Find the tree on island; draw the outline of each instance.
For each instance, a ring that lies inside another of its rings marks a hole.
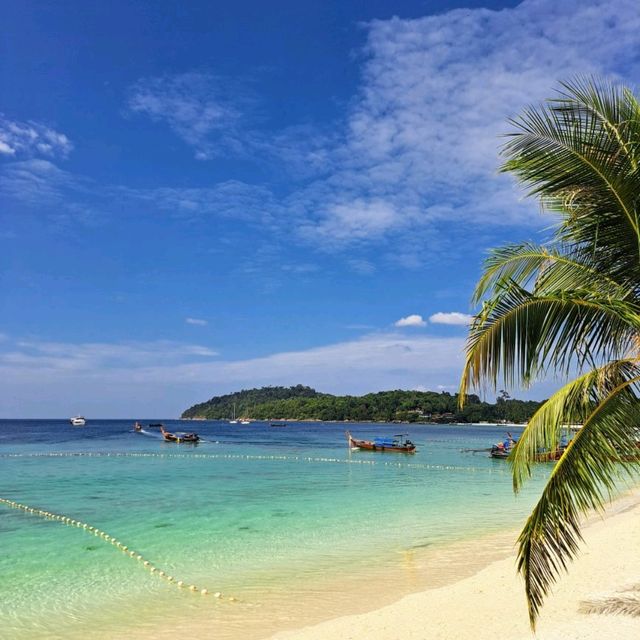
[[[484,302],[469,331],[466,360],[459,396],[464,401],[468,388],[488,383],[496,389],[500,380],[509,387],[519,384],[525,386],[551,372],[566,378],[577,375],[547,400],[530,420],[510,458],[516,493],[529,476],[538,449],[556,447],[563,424],[584,424],[553,469],[540,498],[519,537],[518,567],[524,578],[532,628],[552,583],[579,550],[581,518],[592,509],[601,510],[619,482],[638,473],[638,453],[640,354],[640,104],[629,89],[598,80],[580,79],[561,85],[557,96],[538,108],[529,108],[513,123],[515,130],[503,150],[506,161],[502,169],[511,172],[537,196],[545,209],[558,214],[559,221],[550,243],[542,246],[528,243],[506,246],[491,252],[474,295],[474,302]]]

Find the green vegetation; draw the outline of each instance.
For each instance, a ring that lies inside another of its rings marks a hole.
[[[512,399],[503,391],[495,404],[484,403],[475,395],[469,395],[463,410],[458,408],[458,394],[398,390],[373,393],[362,396],[337,396],[320,393],[309,387],[298,385],[293,387],[267,387],[242,391],[212,398],[208,401],[191,407],[182,414],[182,418],[227,419],[233,415],[235,407],[236,416],[264,420],[284,420],[363,421],[450,422],[506,421],[511,422],[526,422],[541,404],[537,402]]]
[[[496,250],[487,261],[474,298],[484,303],[470,330],[461,393],[482,382],[526,385],[550,371],[578,376],[555,393],[531,418],[511,457],[516,492],[528,477],[538,449],[555,447],[563,423],[583,422],[583,426],[559,460],[519,538],[519,569],[524,577],[532,628],[552,583],[578,551],[581,519],[589,510],[601,508],[614,492],[616,483],[633,474],[637,479],[640,366],[640,103],[628,88],[598,82],[579,80],[562,86],[558,96],[540,108],[525,111],[504,150],[507,161],[502,170],[513,172],[541,201],[544,208],[560,215],[551,243],[540,246],[532,244],[513,245]]]

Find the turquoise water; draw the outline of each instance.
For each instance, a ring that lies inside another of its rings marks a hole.
[[[514,498],[506,463],[462,450],[485,448],[504,436],[504,427],[413,425],[410,432],[420,451],[414,456],[348,451],[342,424],[293,424],[277,429],[263,423],[241,426],[216,422],[186,423],[208,440],[198,446],[163,443],[157,436],[132,433],[130,421],[89,421],[85,428],[72,427],[62,421],[0,421],[0,496],[71,517],[106,531],[177,579],[238,598],[232,606],[176,588],[143,570],[139,563],[87,532],[0,506],[0,576],[0,638],[80,638],[90,629],[97,637],[142,636],[161,626],[180,626],[181,620],[215,622],[215,638],[242,637],[243,621],[287,610],[283,599],[292,594],[313,598],[319,608],[329,605],[328,585],[348,579],[352,587],[374,567],[394,566],[402,555],[517,526],[529,510],[541,483],[535,480],[522,496]],[[351,425],[357,437],[394,434],[399,425]],[[166,422],[169,428],[184,429],[185,424]]]

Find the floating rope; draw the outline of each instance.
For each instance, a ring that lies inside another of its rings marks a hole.
[[[87,457],[100,458],[104,457],[123,458],[153,458],[176,459],[211,459],[300,462],[342,464],[435,470],[440,471],[448,471],[495,474],[503,475],[507,471],[490,468],[470,467],[451,465],[394,462],[388,461],[341,458],[295,456],[279,455],[223,454],[200,454],[196,453],[184,454],[176,453],[172,454],[140,452],[51,452],[49,453],[12,453],[0,454],[0,458],[48,458]]]
[[[137,561],[152,574],[162,579],[166,582],[180,589],[185,589],[194,593],[198,593],[203,596],[212,596],[217,599],[232,602],[238,601],[235,597],[225,596],[220,592],[211,592],[205,588],[199,588],[193,584],[188,584],[181,580],[177,580],[172,576],[158,568],[140,554],[131,549],[114,537],[99,529],[81,521],[62,515],[36,508],[4,498],[0,498],[1,503],[11,508],[49,520],[55,520],[69,526],[74,526],[100,538],[118,549],[128,557]]]

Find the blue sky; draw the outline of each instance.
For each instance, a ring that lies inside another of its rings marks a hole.
[[[305,383],[327,392],[358,393],[393,388],[455,390],[459,377],[470,296],[488,248],[512,240],[543,240],[552,221],[507,176],[498,175],[500,135],[508,130],[507,118],[551,95],[558,80],[582,73],[605,75],[634,86],[639,77],[640,12],[634,0],[490,2],[173,2],[45,3],[28,1],[0,5],[4,35],[0,48],[0,363],[0,416],[63,416],[81,411],[90,416],[169,416],[212,395],[251,386]],[[552,388],[543,384],[528,394],[539,398]]]

